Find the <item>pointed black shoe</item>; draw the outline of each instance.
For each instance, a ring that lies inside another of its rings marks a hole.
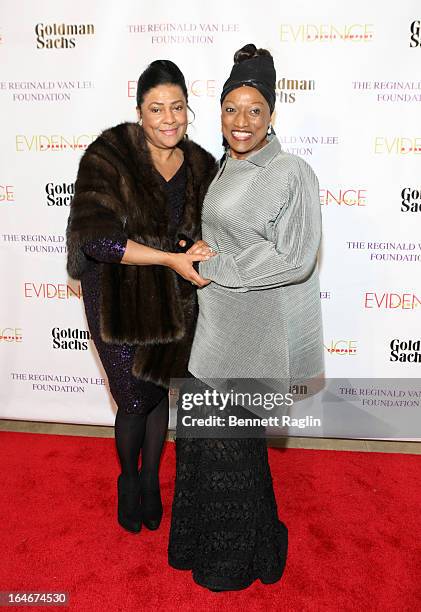
[[[121,526],[128,531],[134,533],[139,533],[141,529],[142,523],[140,504],[140,484],[138,479],[134,478],[127,478],[127,476],[120,474],[117,484],[118,486],[118,521]]]
[[[142,487],[142,481],[141,472],[139,472],[139,479],[141,495],[142,523],[150,530],[157,530],[160,525],[163,513],[163,508],[159,489],[148,489]]]

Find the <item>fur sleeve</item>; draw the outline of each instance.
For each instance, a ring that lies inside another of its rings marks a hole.
[[[124,229],[124,216],[119,187],[120,177],[106,149],[99,138],[87,149],[80,162],[75,188],[75,194],[71,204],[66,234],[68,253],[67,268],[69,275],[73,278],[80,279],[86,265],[86,257],[83,251],[83,246],[87,243],[95,240],[107,238],[119,240],[124,242],[128,239]]]

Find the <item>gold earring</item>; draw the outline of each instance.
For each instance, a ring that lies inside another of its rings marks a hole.
[[[141,117],[138,122],[138,123],[141,128],[143,124],[143,120]]]

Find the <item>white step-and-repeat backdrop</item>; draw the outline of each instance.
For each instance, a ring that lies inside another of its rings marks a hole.
[[[272,50],[277,70],[277,102],[275,128],[285,150],[301,156],[312,165],[319,178],[324,234],[320,260],[326,370],[328,376],[374,379],[417,378],[421,369],[421,222],[421,6],[417,0],[385,4],[382,0],[341,3],[334,0],[309,0],[286,4],[269,0],[256,1],[153,3],[124,0],[119,2],[42,0],[35,2],[18,0],[2,2],[0,21],[0,93],[1,111],[0,224],[1,281],[0,324],[0,397],[2,418],[82,423],[113,424],[115,410],[86,325],[80,285],[66,276],[65,229],[80,155],[101,130],[126,120],[135,120],[136,78],[151,60],[168,57],[179,65],[188,80],[189,101],[197,116],[188,135],[219,157],[221,150],[219,93],[230,70],[234,51],[249,41]],[[421,393],[410,400],[421,406]]]

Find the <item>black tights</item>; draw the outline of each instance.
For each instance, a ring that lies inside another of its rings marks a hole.
[[[116,415],[115,426],[115,434],[116,446],[121,466],[122,473],[129,477],[137,477],[140,452],[142,457],[142,483],[145,488],[152,489],[159,488],[159,465],[163,444],[167,434],[169,402],[167,395],[150,412],[144,415],[127,413],[119,407]]]

